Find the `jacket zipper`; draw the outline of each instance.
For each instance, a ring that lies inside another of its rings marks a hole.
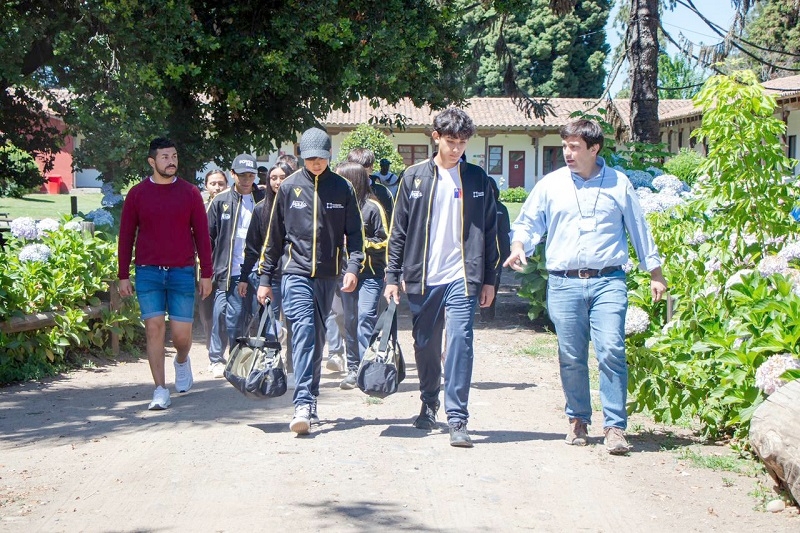
[[[230,288],[231,269],[232,263],[232,258],[234,247],[236,233],[238,222],[238,215],[241,205],[242,197],[243,196],[239,195],[236,206],[236,211],[235,216],[233,220],[233,231],[231,234],[231,239],[229,244],[228,273],[226,281],[226,293]]]
[[[429,196],[428,211],[427,210],[425,242],[423,256],[423,265],[421,293],[423,296],[425,293],[427,274],[428,248],[431,224],[431,216],[432,206],[438,182],[438,166],[434,163],[433,183],[431,188],[431,192]]]
[[[317,212],[318,188],[319,176],[314,176],[314,188],[313,211],[313,219],[312,240],[311,273],[310,277],[315,277],[316,269],[316,258],[317,236]]]
[[[466,201],[466,196],[464,193],[465,188],[461,172],[461,163],[458,166],[458,173],[462,194],[460,208],[461,215],[460,220],[461,229],[459,240],[460,242],[462,267],[464,272],[464,278],[465,296],[469,297],[468,283],[467,278],[467,271],[465,261],[465,257],[464,242],[465,238],[464,233],[465,220],[464,213],[464,205]]]

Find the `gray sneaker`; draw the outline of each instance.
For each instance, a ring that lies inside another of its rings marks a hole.
[[[467,423],[463,421],[458,423],[449,425],[450,439],[450,445],[455,447],[472,448],[473,444],[467,430]]]
[[[567,444],[578,446],[586,446],[588,441],[587,423],[580,419],[573,418],[569,420],[570,429],[565,440]]]
[[[625,455],[630,451],[630,447],[624,435],[624,431],[620,428],[614,427],[604,427],[605,438],[604,443],[609,454],[616,455]]]
[[[330,354],[326,363],[326,368],[334,372],[342,372],[345,368],[344,357],[340,354]]]
[[[291,431],[299,435],[304,435],[308,434],[310,428],[311,422],[310,420],[311,404],[302,404],[295,407],[295,413],[289,427]]]
[[[342,380],[340,384],[340,388],[346,390],[350,390],[356,388],[357,384],[357,372],[354,370],[349,370],[347,376]]]

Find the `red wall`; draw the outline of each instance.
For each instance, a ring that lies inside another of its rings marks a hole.
[[[53,163],[53,168],[47,173],[43,172],[45,160],[44,156],[37,156],[36,160],[40,170],[46,179],[52,176],[60,176],[62,180],[62,184],[60,189],[60,193],[68,193],[70,189],[74,187],[74,174],[72,168],[73,158],[73,154],[75,146],[74,138],[70,135],[65,135],[63,144],[61,150],[55,156]],[[62,132],[66,129],[63,121],[55,117],[50,117],[50,125]],[[46,184],[40,191],[47,192]]]

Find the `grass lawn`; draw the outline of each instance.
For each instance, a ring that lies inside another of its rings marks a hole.
[[[504,202],[504,206],[505,205],[509,212],[509,217],[512,224],[516,219],[522,207],[523,203],[516,203]]]
[[[70,195],[66,194],[53,195],[45,194],[29,194],[20,199],[0,197],[0,213],[6,213],[10,219],[26,216],[36,219],[49,218],[59,219],[63,215],[69,215],[71,211]],[[99,207],[103,194],[99,193],[86,193],[76,194],[79,211],[86,213]]]

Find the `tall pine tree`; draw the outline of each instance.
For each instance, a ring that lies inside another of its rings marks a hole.
[[[470,7],[463,17],[463,31],[468,36],[466,43],[473,53],[472,76],[468,80],[468,95],[473,96],[511,96],[509,74],[513,75],[519,89],[529,96],[540,97],[598,97],[602,94],[605,77],[604,61],[610,50],[606,40],[605,26],[610,12],[610,0],[577,0],[574,9],[565,15],[557,15],[551,9],[551,0],[534,0],[514,3],[508,13],[497,13],[492,3],[486,6],[467,0],[458,0],[462,8]]]

